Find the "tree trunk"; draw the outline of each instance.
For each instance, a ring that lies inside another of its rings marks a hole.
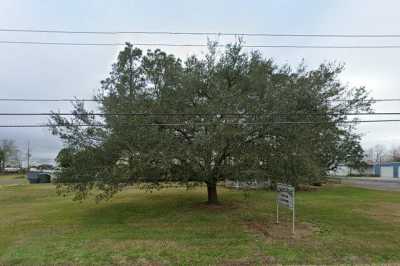
[[[217,193],[216,183],[212,183],[214,184],[207,184],[208,200],[207,204],[219,204]]]

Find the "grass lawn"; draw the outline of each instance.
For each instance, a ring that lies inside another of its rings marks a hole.
[[[367,263],[400,262],[400,193],[386,192],[339,186],[325,187],[316,192],[297,192],[298,219],[297,232],[293,238],[290,234],[290,212],[282,214],[283,223],[275,226],[275,193],[265,191],[252,191],[247,196],[242,192],[219,188],[222,206],[210,208],[202,204],[206,197],[206,189],[202,188],[187,191],[183,188],[168,189],[151,193],[130,189],[125,190],[110,201],[97,204],[91,199],[81,203],[56,196],[54,185],[46,184],[29,185],[12,176],[0,177],[0,264],[88,264],[187,265],[260,265],[270,263],[295,264],[304,263],[324,264],[337,263]],[[17,185],[12,185],[11,180],[16,180]]]

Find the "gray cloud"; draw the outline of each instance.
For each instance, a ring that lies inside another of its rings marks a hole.
[[[42,1],[39,6],[36,1],[2,1],[0,12],[0,26],[12,28],[33,28],[83,30],[151,30],[251,32],[316,33],[366,33],[373,34],[398,33],[400,1],[390,1],[356,0],[320,1],[314,0],[273,2],[267,1],[255,1],[250,4],[243,1],[221,1],[217,2],[209,0],[198,2],[166,1],[133,1],[128,4],[108,1]],[[118,47],[71,47],[0,45],[0,97],[53,98],[70,98],[74,96],[90,98],[98,88],[100,80],[106,77],[118,52]],[[312,68],[325,61],[334,61],[346,63],[346,70],[340,78],[351,86],[365,86],[371,92],[371,96],[378,98],[400,98],[397,64],[400,58],[400,50],[318,50],[262,49],[263,54],[267,57],[272,57],[279,63],[297,64],[303,59]],[[85,36],[7,33],[0,33],[0,40],[68,41],[85,42],[160,42],[183,43],[203,43],[208,40],[204,37],[172,36]],[[47,129],[0,129],[0,139],[7,138],[15,139],[23,151],[27,141],[31,141],[34,159],[53,159],[62,144],[56,137],[50,135]],[[400,44],[400,39],[349,39],[267,38],[263,39],[245,38],[247,44],[286,44],[355,45]],[[363,143],[365,147],[380,143],[388,145],[400,143],[399,131],[400,123],[359,125],[359,131],[364,134]],[[10,103],[0,102],[0,112],[46,112],[50,110],[69,111],[71,107],[69,103]],[[47,118],[17,117],[19,118],[0,117],[0,124],[15,123],[35,123],[46,122]],[[194,53],[201,54],[202,49],[184,48],[167,48],[166,51],[185,57]],[[399,103],[376,104],[375,110],[379,112],[400,111]],[[223,43],[235,41],[235,38],[219,37],[210,37]]]

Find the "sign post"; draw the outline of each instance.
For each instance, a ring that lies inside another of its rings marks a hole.
[[[294,235],[295,229],[295,188],[292,186],[286,184],[282,184],[278,183],[277,186],[277,193],[278,191],[276,209],[277,225],[279,222],[279,205],[281,205],[288,208],[292,210],[292,232]]]

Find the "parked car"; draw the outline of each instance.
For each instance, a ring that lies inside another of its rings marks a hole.
[[[30,171],[29,173],[28,171],[27,177],[28,181],[32,184],[43,183],[50,183],[51,181],[51,176],[49,173],[37,172]]]

